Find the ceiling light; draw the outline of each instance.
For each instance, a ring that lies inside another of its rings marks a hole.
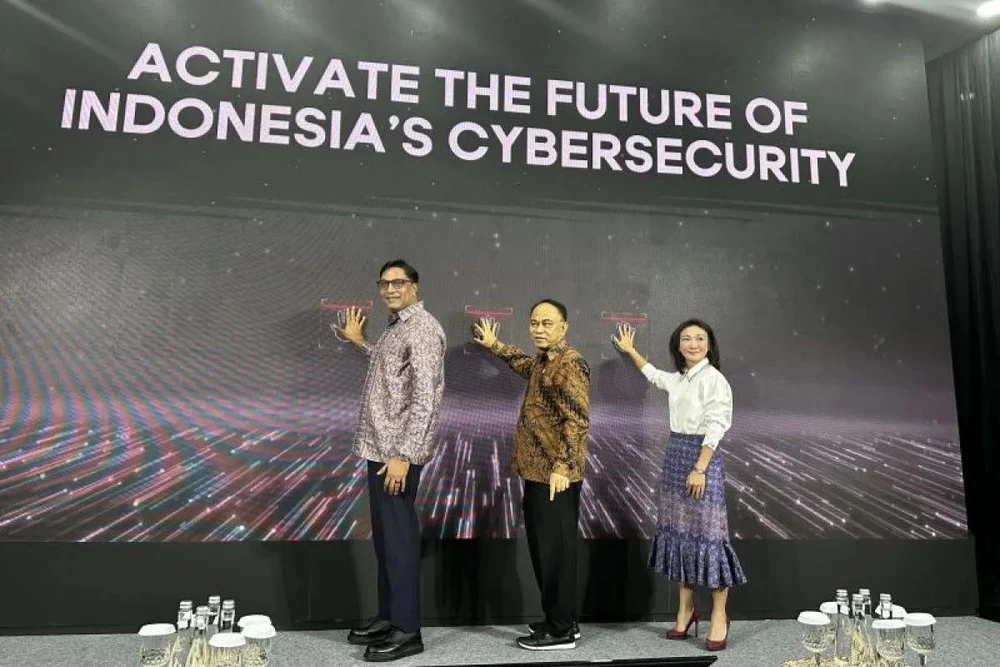
[[[1000,0],[992,0],[983,3],[977,10],[977,15],[982,18],[992,18],[1000,16]]]

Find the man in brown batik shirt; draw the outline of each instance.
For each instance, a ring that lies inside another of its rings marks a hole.
[[[529,549],[545,615],[544,621],[530,624],[531,635],[517,639],[519,647],[534,650],[574,648],[579,637],[576,601],[577,564],[577,535],[581,486],[586,462],[589,409],[590,368],[579,353],[564,342],[568,326],[566,307],[559,302],[546,299],[534,305],[530,314],[529,333],[538,352],[533,358],[514,346],[501,343],[496,337],[496,324],[484,319],[476,327],[476,341],[507,362],[512,369],[529,382],[520,412],[513,443],[512,469],[524,479],[523,511]]]

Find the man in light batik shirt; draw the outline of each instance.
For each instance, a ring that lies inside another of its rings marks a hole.
[[[383,265],[377,285],[389,313],[388,325],[374,345],[366,341],[362,330],[365,320],[360,311],[352,308],[344,313],[345,325],[336,330],[370,357],[353,452],[367,460],[372,535],[378,563],[378,615],[364,621],[349,633],[349,642],[366,646],[365,661],[385,662],[423,652],[420,630],[420,531],[414,504],[423,465],[434,457],[444,383],[445,334],[438,320],[425,310],[419,295],[419,273],[401,259]]]

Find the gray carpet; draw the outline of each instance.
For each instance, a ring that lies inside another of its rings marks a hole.
[[[663,640],[664,623],[613,625],[582,625],[583,638],[574,651],[529,652],[516,648],[514,639],[524,632],[522,628],[481,626],[465,628],[425,628],[424,633],[426,652],[417,657],[392,663],[399,666],[488,665],[540,661],[603,660],[615,658],[697,655],[702,653],[703,641],[694,639],[679,642]],[[14,667],[128,667],[138,664],[137,638],[127,635],[63,635],[59,636],[0,636],[0,665]],[[771,621],[733,622],[729,649],[718,654],[717,667],[776,667],[788,659],[807,657],[807,652],[799,645],[800,633],[795,621]],[[940,618],[936,632],[940,649],[932,656],[930,664],[951,667],[994,667],[1000,663],[1000,624],[974,618]],[[360,659],[364,650],[346,644],[346,631],[288,632],[279,634],[277,667],[311,667],[367,664]],[[910,653],[907,664],[918,665],[915,655]]]

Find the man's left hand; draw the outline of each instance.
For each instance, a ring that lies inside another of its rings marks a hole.
[[[380,475],[385,475],[384,486],[385,490],[391,495],[397,495],[405,492],[406,479],[410,463],[394,457],[387,460],[377,474]]]
[[[564,491],[568,489],[570,484],[569,478],[553,471],[550,475],[549,487],[550,485],[550,501],[554,500],[556,494]]]

